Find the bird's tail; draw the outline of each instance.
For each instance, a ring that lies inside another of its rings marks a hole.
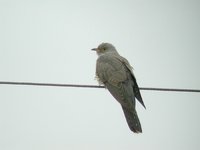
[[[136,110],[129,110],[126,108],[122,106],[123,111],[127,122],[130,129],[132,131],[135,133],[142,133],[142,130],[140,122],[137,114]]]

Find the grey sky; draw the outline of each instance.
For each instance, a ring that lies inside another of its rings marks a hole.
[[[98,84],[94,79],[95,73],[96,54],[90,50],[102,42],[111,42],[122,56],[127,58],[134,68],[134,72],[139,86],[149,87],[196,88],[200,89],[200,71],[199,67],[200,45],[200,2],[196,0],[139,0],[103,0],[99,1],[91,0],[82,1],[78,0],[69,1],[53,0],[49,1],[41,0],[28,1],[22,0],[0,0],[0,66],[1,70],[0,80],[7,81],[19,81],[84,84]],[[184,93],[162,92],[141,91],[147,110],[143,109],[141,105],[137,103],[138,114],[143,128],[143,133],[138,135],[132,133],[127,125],[120,106],[106,89],[98,89],[66,88],[47,87],[13,86],[0,85],[0,149],[7,150],[50,150],[59,149],[86,150],[90,149],[94,150],[107,149],[111,150],[134,149],[175,150],[179,149],[186,150],[190,149],[195,150],[200,149],[200,133],[199,129],[200,123],[199,113],[200,95],[196,93]]]

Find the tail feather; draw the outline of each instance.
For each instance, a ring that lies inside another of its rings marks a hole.
[[[136,110],[129,110],[126,108],[122,106],[123,111],[128,125],[131,131],[133,131],[135,133],[142,133],[142,130],[140,122],[137,114]]]

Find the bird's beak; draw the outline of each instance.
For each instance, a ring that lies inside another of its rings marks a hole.
[[[94,49],[90,49],[93,51],[97,51],[97,48],[92,48]]]

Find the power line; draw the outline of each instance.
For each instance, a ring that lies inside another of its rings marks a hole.
[[[0,81],[0,84],[3,85],[18,85],[35,86],[46,86],[63,87],[71,87],[88,88],[105,88],[104,86],[88,85],[72,84],[66,84],[50,83],[43,83],[27,82],[16,82],[4,81]],[[157,91],[164,91],[181,92],[200,92],[200,90],[198,89],[183,89],[167,88],[161,88],[145,87],[140,87],[140,90]]]

